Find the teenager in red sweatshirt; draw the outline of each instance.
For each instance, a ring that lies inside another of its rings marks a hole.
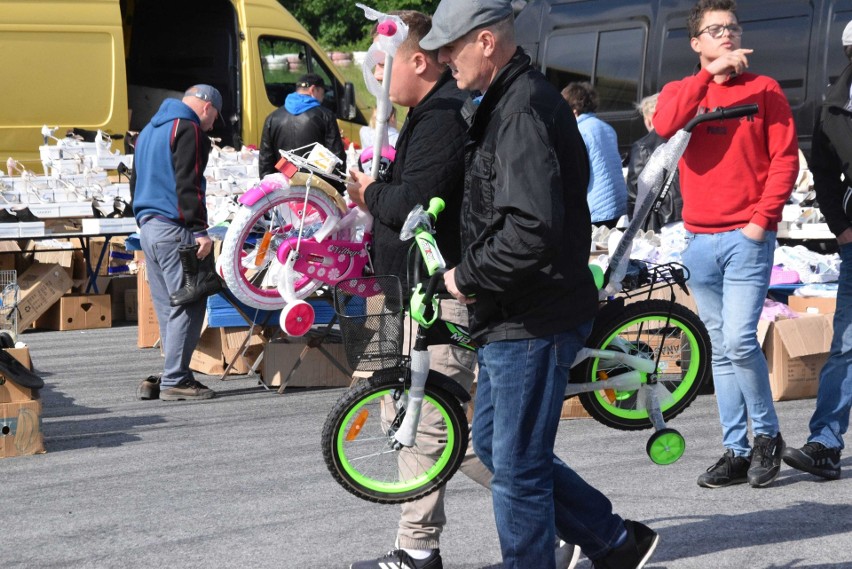
[[[704,123],[696,127],[679,166],[684,218],[688,244],[682,258],[690,273],[689,284],[712,341],[712,368],[726,454],[697,479],[700,486],[711,488],[746,482],[755,487],[767,486],[777,478],[784,444],[772,400],[767,365],[755,333],[769,283],[778,221],[798,173],[797,137],[789,105],[778,83],[770,78],[746,72],[750,50],[741,48],[742,33],[734,0],[700,0],[693,8],[688,19],[691,47],[699,56],[701,69],[695,74],[663,87],[653,121],[656,132],[667,139],[697,114],[724,107],[756,103],[760,110],[752,117]],[[751,446],[747,435],[750,418],[755,437]]]

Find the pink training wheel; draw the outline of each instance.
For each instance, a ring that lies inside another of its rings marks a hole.
[[[307,333],[313,324],[315,319],[315,313],[313,308],[307,301],[299,300],[288,304],[283,308],[280,317],[280,325],[283,331],[290,336],[302,336]]]
[[[384,36],[390,37],[394,35],[397,31],[397,27],[395,23],[391,20],[387,20],[377,25],[377,33]]]

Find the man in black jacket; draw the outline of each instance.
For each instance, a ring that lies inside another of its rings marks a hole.
[[[459,216],[464,180],[464,151],[466,125],[461,117],[460,110],[467,95],[458,89],[448,71],[437,62],[437,51],[423,50],[417,44],[431,28],[430,18],[418,12],[405,11],[396,13],[409,28],[407,38],[397,50],[392,69],[389,95],[392,102],[410,108],[397,140],[395,161],[390,168],[390,181],[376,181],[364,173],[352,171],[354,182],[347,186],[350,198],[373,215],[373,259],[377,275],[392,274],[400,276],[405,290],[410,243],[399,239],[400,230],[410,211],[418,204],[426,207],[431,197],[440,197],[446,201],[446,209],[436,222],[436,237],[439,248],[448,263],[456,264],[460,258]],[[420,500],[403,504],[396,549],[381,558],[352,564],[352,569],[377,569],[387,567],[407,567],[411,569],[440,569],[442,565],[439,548],[439,538],[446,521],[444,510],[444,487]],[[475,355],[472,351],[450,346],[431,346],[431,368],[453,378],[469,391],[474,381]],[[460,470],[478,483],[488,487],[491,474],[477,458],[470,445]],[[441,316],[445,320],[467,326],[467,310],[455,300],[448,300],[441,303]],[[430,428],[430,414],[425,412],[421,417],[418,441],[422,441],[427,428],[429,436],[441,436]]]
[[[259,172],[261,177],[277,172],[275,166],[280,158],[279,150],[293,150],[315,143],[319,143],[335,154],[340,159],[345,161],[345,155],[342,141],[334,112],[321,105],[326,89],[323,77],[309,72],[298,79],[295,92],[286,97],[284,106],[272,112],[267,118],[263,127],[259,157]]]
[[[649,132],[632,144],[629,154],[628,171],[626,180],[628,209],[628,215],[632,220],[639,192],[638,187],[638,178],[655,150],[666,141],[654,130],[652,120],[655,111],[658,94],[653,94],[641,100],[636,109],[643,115],[644,123]],[[661,202],[657,211],[652,211],[644,223],[644,229],[658,231],[666,224],[682,220],[682,199],[680,191],[679,178],[676,174],[665,198]]]
[[[806,444],[800,448],[787,447],[782,454],[783,461],[793,467],[830,480],[839,479],[841,475],[840,458],[844,447],[843,436],[848,429],[852,399],[852,368],[849,364],[852,353],[852,186],[852,93],[852,62],[843,71],[837,81],[829,88],[814,130],[810,166],[819,205],[829,227],[837,238],[841,260],[836,309],[833,322],[833,338],[829,357],[820,373],[816,407],[809,425],[810,435]],[[852,21],[841,34],[845,55],[852,61]]]
[[[591,241],[591,219],[585,196],[589,177],[588,157],[573,114],[557,90],[530,65],[530,59],[515,45],[511,0],[442,0],[434,14],[432,31],[420,42],[424,49],[439,49],[439,61],[448,63],[460,88],[484,93],[470,104],[465,186],[462,210],[462,261],[444,275],[447,288],[458,300],[471,306],[471,333],[481,346],[478,351],[479,370],[472,440],[477,455],[493,473],[492,496],[504,567],[548,569],[554,568],[554,524],[561,539],[580,545],[597,569],[642,568],[656,546],[658,535],[642,523],[625,521],[613,513],[610,501],[554,455],[553,449],[570,367],[591,329],[598,298],[587,262]]]

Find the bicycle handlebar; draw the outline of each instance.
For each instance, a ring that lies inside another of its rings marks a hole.
[[[698,115],[689,121],[683,129],[684,131],[689,132],[696,126],[701,123],[714,120],[722,120],[754,115],[758,112],[759,108],[758,104],[748,104],[725,108],[719,108],[714,111]]]

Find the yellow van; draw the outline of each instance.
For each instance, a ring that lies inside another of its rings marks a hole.
[[[0,51],[3,55],[0,95],[0,158],[13,157],[36,169],[42,125],[57,126],[60,134],[73,127],[119,135],[129,130],[141,130],[166,97],[179,97],[186,88],[197,83],[213,84],[222,94],[224,124],[218,121],[212,136],[221,138],[224,146],[259,145],[263,122],[268,114],[283,104],[299,76],[309,71],[323,76],[329,88],[323,104],[335,111],[345,134],[351,139],[365,122],[366,111],[356,105],[353,84],[347,84],[313,37],[275,0],[29,0],[3,0],[0,4]]]

